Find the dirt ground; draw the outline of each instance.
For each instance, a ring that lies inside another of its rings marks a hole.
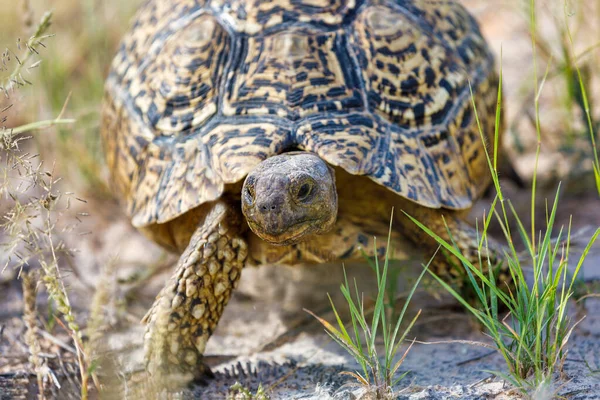
[[[264,267],[245,269],[241,282],[207,348],[207,361],[216,376],[205,385],[193,385],[179,397],[217,399],[233,396],[231,388],[237,381],[254,393],[261,384],[273,399],[368,399],[369,394],[341,372],[358,368],[358,364],[328,337],[304,307],[332,322],[333,316],[326,298],[329,292],[340,307],[339,285],[343,278],[341,264],[287,268]],[[73,257],[61,259],[61,270],[77,321],[85,328],[93,317],[102,314],[102,323],[93,330],[83,330],[84,343],[95,342],[96,356],[100,361],[96,368],[104,389],[102,398],[143,398],[130,379],[143,368],[141,350],[143,327],[139,322],[168,276],[175,259],[132,228],[114,199],[104,192],[84,190],[86,202],[75,202],[58,225],[67,226],[71,220],[78,219],[76,230],[61,230],[60,237],[73,251]],[[576,234],[572,251],[578,255],[592,231],[600,226],[600,202],[593,179],[586,135],[575,136],[567,147],[564,139],[572,132],[586,130],[580,115],[561,101],[565,86],[558,73],[546,82],[540,103],[543,136],[539,170],[538,221],[544,221],[544,198],[553,198],[559,180],[562,184],[557,226],[568,224],[570,217]],[[532,179],[536,138],[532,115],[534,92],[531,86],[532,64],[531,41],[524,2],[504,1],[495,4],[482,0],[464,0],[465,5],[478,17],[484,34],[503,64],[506,127],[504,148],[518,171],[527,183]],[[485,348],[462,343],[415,344],[400,371],[411,371],[396,387],[398,399],[503,399],[520,398],[510,386],[487,371],[506,371],[501,356]],[[29,348],[25,340],[24,305],[19,272],[10,266],[0,270],[0,399],[35,398],[36,376],[29,359]],[[552,388],[535,398],[600,399],[600,299],[591,297],[572,306],[574,322],[585,315],[571,339],[563,373]],[[41,287],[37,302],[41,352],[47,380],[45,387],[48,398],[80,399],[77,355],[66,329],[50,317],[55,307]],[[424,310],[412,334],[422,342],[446,342],[454,339],[488,341],[477,325],[452,299],[429,287],[419,292],[410,311]],[[541,1],[539,27],[550,46],[548,52],[558,61],[561,53],[557,31],[563,16],[562,1]],[[595,24],[585,24],[598,15],[598,7],[592,6],[572,24],[589,28],[574,31],[576,55],[588,50],[591,61],[600,59],[593,47],[600,37]],[[586,261],[582,277],[591,291],[600,286],[600,244],[595,245]],[[506,193],[522,217],[530,213],[530,189],[519,189],[509,181],[503,181]],[[357,277],[366,293],[373,293],[375,283],[372,271],[364,265],[347,266],[350,277]],[[397,278],[400,292],[414,280],[419,261],[405,261]],[[470,219],[479,218],[492,199],[486,197],[475,205]],[[56,2],[57,18],[69,14],[66,0]],[[600,95],[598,76],[592,74],[589,91]],[[541,77],[550,57],[538,53]],[[118,38],[127,26],[112,29],[110,35]],[[57,171],[66,173],[68,167],[57,158]],[[39,152],[43,141],[30,144],[32,152]],[[411,259],[420,259],[408,245],[406,251]],[[0,253],[0,269],[10,255]],[[106,170],[101,166],[99,176],[106,182]],[[29,121],[14,115],[16,125]],[[592,111],[598,115],[597,102],[592,102]],[[61,183],[68,192],[71,180]],[[17,12],[10,7],[1,16]],[[0,243],[8,234],[0,230]],[[43,100],[33,108],[43,109]],[[74,98],[83,90],[76,87]]]
[[[262,384],[273,399],[361,399],[362,389],[340,372],[358,368],[356,362],[326,335],[320,325],[302,310],[306,308],[331,321],[334,317],[327,302],[326,293],[332,294],[337,305],[343,310],[338,287],[343,278],[341,264],[290,268],[260,267],[245,270],[242,280],[207,348],[207,361],[217,376],[206,386],[193,386],[182,398],[225,398],[231,386],[238,382],[253,392]],[[99,370],[105,385],[104,398],[140,398],[136,389],[124,390],[125,376],[138,373],[142,367],[142,345],[143,327],[139,322],[169,274],[169,266],[175,259],[141,236],[120,217],[115,217],[99,234],[87,235],[78,243],[81,250],[75,257],[76,273],[72,270],[67,276],[69,293],[79,320],[84,326],[90,315],[90,296],[100,284],[110,298],[105,305],[106,325],[102,328],[98,351],[104,362]],[[444,399],[519,398],[508,386],[485,371],[502,371],[506,369],[499,354],[484,348],[462,343],[415,344],[401,369],[410,373],[398,386],[398,399]],[[586,314],[571,340],[564,373],[553,390],[568,399],[597,399],[600,386],[600,299],[591,298],[573,308],[573,321]],[[24,394],[26,387],[34,387],[35,378],[27,362],[28,350],[23,338],[22,301],[20,285],[17,280],[4,277],[0,294],[0,332],[0,393],[7,399]],[[437,299],[430,289],[419,292],[411,307],[412,312],[422,308],[423,313],[412,333],[420,342],[444,342],[456,339],[488,342],[474,320],[446,295]],[[43,353],[47,356],[47,364],[61,384],[61,389],[48,385],[58,398],[78,398],[77,362],[70,339],[63,329],[56,327],[51,337],[42,338]],[[365,265],[348,265],[349,278],[357,277],[366,293],[373,293],[375,283],[372,271]],[[584,265],[583,277],[590,283],[600,279],[600,246],[596,245]],[[593,193],[588,196],[562,197],[563,209],[595,209],[597,200]],[[415,277],[418,266],[414,261],[403,266],[403,271],[397,278],[401,293]],[[159,271],[144,281],[133,284],[126,283],[145,272],[150,264]],[[600,226],[600,215],[592,212],[593,218],[576,220],[576,226]],[[44,316],[49,307],[43,292],[38,306]],[[575,241],[573,248],[575,260],[584,243]],[[86,221],[85,224],[101,225],[102,221]],[[100,214],[92,219],[111,220]],[[561,213],[562,220],[566,222],[568,215]],[[109,371],[120,371],[120,375],[114,375]]]

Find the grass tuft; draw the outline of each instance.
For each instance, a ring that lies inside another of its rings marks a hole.
[[[391,220],[386,251],[382,269],[376,256],[373,261],[369,260],[373,265],[377,278],[377,295],[370,323],[366,317],[364,296],[360,295],[356,279],[351,289],[344,269],[345,280],[340,289],[349,308],[351,321],[351,330],[347,329],[330,297],[331,306],[336,318],[337,327],[308,310],[305,310],[319,321],[325,328],[330,337],[348,352],[357,362],[361,367],[361,371],[347,371],[343,373],[356,379],[360,385],[364,386],[379,399],[389,399],[393,398],[392,388],[407,375],[408,371],[397,376],[401,366],[412,346],[412,343],[396,362],[396,356],[401,345],[405,340],[420,314],[420,309],[404,330],[400,330],[406,312],[411,299],[419,283],[427,270],[426,267],[414,284],[395,323],[389,320],[385,309],[389,261],[391,233]],[[381,332],[383,341],[383,355],[378,351],[376,343],[379,332]]]
[[[537,163],[541,141],[538,100],[548,71],[538,87],[537,74],[534,78],[537,87],[535,103],[538,142],[531,200],[531,231],[527,230],[512,204],[503,194],[495,161],[491,159],[487,146],[484,147],[496,194],[487,214],[483,216],[484,223],[480,235],[480,252],[479,263],[475,263],[462,254],[453,240],[445,241],[420,222],[409,216],[413,222],[438,242],[441,247],[459,259],[469,278],[468,282],[475,292],[482,307],[477,308],[434,273],[430,271],[434,278],[470,312],[477,318],[505,360],[509,372],[489,371],[511,383],[525,395],[536,396],[552,387],[556,373],[560,372],[568,351],[567,346],[574,328],[578,322],[573,322],[568,315],[569,301],[573,296],[577,279],[586,256],[600,233],[600,227],[593,234],[571,273],[568,268],[570,261],[571,225],[559,227],[555,225],[560,189],[560,184],[551,206],[546,204],[545,229],[538,232],[535,227]],[[503,260],[505,269],[503,273],[482,254],[489,254],[487,243],[487,232],[493,215],[504,233],[506,244]],[[499,121],[502,89],[502,72],[500,72],[498,105],[496,115]],[[523,271],[527,265],[533,269],[533,282],[529,283]],[[518,239],[525,245],[525,255],[520,254],[515,247]],[[534,4],[532,0],[531,25],[535,26]],[[512,218],[516,224],[516,232],[512,231],[509,222]],[[498,143],[498,125],[496,125],[495,143]],[[484,135],[480,128],[481,141],[486,142]],[[472,101],[476,117],[478,111]],[[509,311],[502,317],[502,309]],[[503,278],[513,283],[507,285]],[[558,236],[551,239],[556,231]]]
[[[266,392],[262,385],[263,384],[259,384],[256,393],[252,393],[249,388],[244,387],[241,383],[237,382],[230,387],[228,396],[227,397],[228,400],[269,400],[270,396]]]

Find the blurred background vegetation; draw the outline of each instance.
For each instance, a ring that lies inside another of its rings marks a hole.
[[[37,68],[26,71],[26,75],[35,74],[31,79],[36,84],[23,88],[11,101],[14,105],[7,117],[9,126],[17,126],[34,121],[56,118],[67,101],[65,116],[77,119],[76,125],[57,128],[33,135],[42,159],[57,161],[57,173],[71,182],[78,189],[94,195],[103,195],[107,193],[106,178],[102,170],[103,163],[99,129],[99,117],[104,81],[112,58],[121,37],[128,27],[130,19],[141,1],[137,0],[117,1],[82,0],[21,0],[4,3],[0,9],[0,45],[3,50],[20,54],[19,45],[29,37],[43,13],[49,10],[53,11],[52,24],[49,32],[55,36],[45,41],[46,48],[42,49],[40,54],[42,61]]]

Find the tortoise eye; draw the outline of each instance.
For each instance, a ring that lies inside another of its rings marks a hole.
[[[246,202],[250,205],[252,205],[254,200],[254,192],[251,186],[247,186],[244,191],[244,195]]]
[[[310,195],[312,191],[312,186],[308,183],[304,183],[300,188],[298,191],[297,196],[298,200],[303,201],[307,199]]]

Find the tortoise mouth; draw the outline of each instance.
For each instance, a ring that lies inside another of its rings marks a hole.
[[[265,231],[261,225],[248,219],[247,221],[249,226],[254,233],[262,239],[271,244],[281,246],[294,244],[301,241],[317,229],[316,225],[317,221],[316,219],[310,219],[301,221],[287,227],[284,231],[270,233]]]

